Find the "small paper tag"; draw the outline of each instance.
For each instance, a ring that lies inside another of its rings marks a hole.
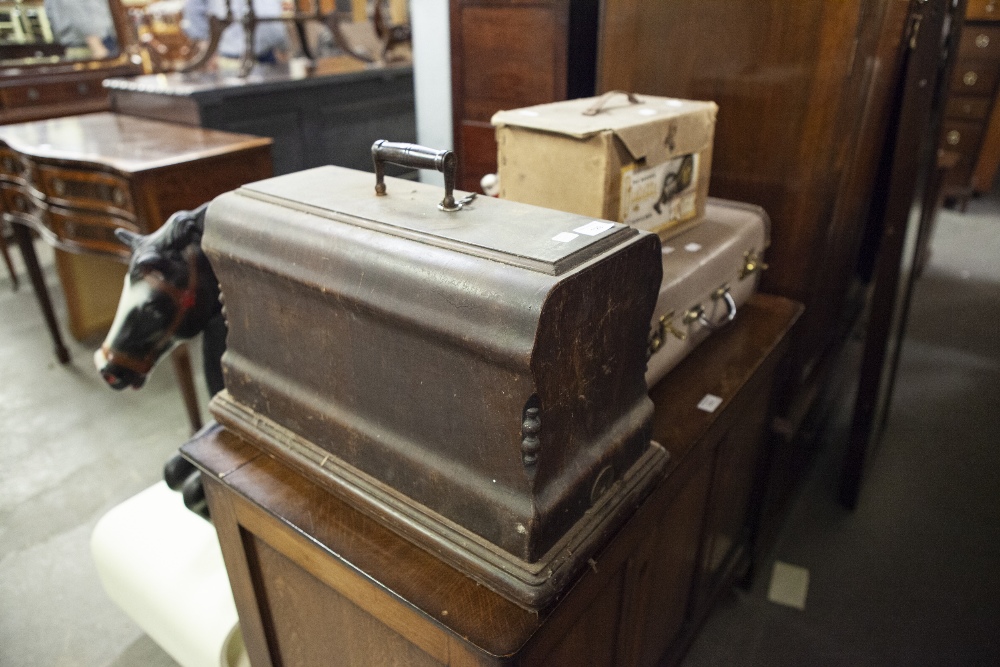
[[[570,232],[562,232],[553,237],[552,236],[552,240],[559,242],[564,243],[572,241],[578,237],[578,235]]]
[[[689,252],[697,252],[703,248],[700,244],[692,242],[684,246],[684,249]]]
[[[723,399],[715,395],[710,394],[706,394],[697,405],[697,408],[703,411],[710,413],[714,412],[723,402]]]
[[[572,231],[589,236],[596,236],[614,227],[614,223],[610,222],[594,221],[575,229]]]

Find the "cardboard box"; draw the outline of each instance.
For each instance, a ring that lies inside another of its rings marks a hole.
[[[497,129],[499,192],[501,198],[629,224],[657,234],[664,239],[696,224],[704,214],[711,168],[712,146],[717,109],[715,103],[619,93],[595,98],[586,98],[499,112],[491,119]],[[600,110],[590,115],[585,114],[596,106]]]

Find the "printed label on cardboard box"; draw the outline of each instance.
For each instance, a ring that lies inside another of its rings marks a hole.
[[[634,164],[623,167],[621,175],[621,191],[619,220],[625,224],[638,225],[645,223],[661,224],[688,220],[696,214],[696,196],[698,176],[698,154],[686,154],[652,167],[641,169]]]

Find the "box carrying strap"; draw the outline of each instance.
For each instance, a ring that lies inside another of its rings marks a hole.
[[[618,95],[625,95],[631,104],[641,104],[642,102],[632,93],[619,90],[612,90],[598,97],[591,106],[582,112],[585,116],[594,116],[601,112],[606,104],[614,97]]]

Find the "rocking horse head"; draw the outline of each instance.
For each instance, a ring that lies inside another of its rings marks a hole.
[[[150,371],[162,355],[178,343],[199,333],[221,308],[217,280],[201,247],[206,204],[193,211],[178,211],[156,232],[145,236],[123,229],[116,230],[117,238],[132,249],[131,256],[120,302],[110,330],[100,349],[95,352],[94,361],[102,377],[112,388],[141,387]]]

